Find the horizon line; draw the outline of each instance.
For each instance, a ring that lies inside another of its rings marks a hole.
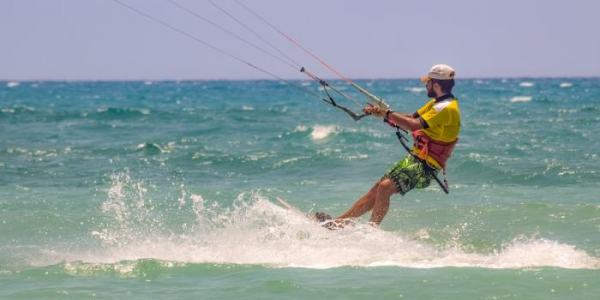
[[[244,81],[315,81],[308,78],[301,78],[287,79],[283,80],[270,78],[240,78],[236,79],[226,78],[217,78],[211,79],[193,78],[177,79],[173,78],[157,79],[145,79],[141,78],[137,79],[56,79],[6,79],[0,78],[0,82],[17,82],[21,83],[36,82],[174,82],[225,81],[239,82]],[[512,76],[500,77],[490,76],[457,78],[456,81],[465,80],[479,80],[483,79],[488,80],[519,79],[600,79],[600,75],[596,76]],[[355,78],[354,81],[393,80],[415,80],[420,81],[420,77],[380,77],[378,78]],[[324,78],[324,80],[331,81],[343,81],[343,79],[335,78]]]

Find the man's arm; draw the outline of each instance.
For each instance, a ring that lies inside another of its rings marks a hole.
[[[416,118],[412,115],[401,114],[394,112],[390,112],[388,115],[388,119],[397,125],[404,129],[412,132],[413,131],[425,128],[427,123],[419,117]]]
[[[363,112],[367,114],[372,114],[377,116],[381,118],[388,118],[392,122],[404,129],[408,131],[413,131],[429,127],[427,123],[417,114],[409,115],[396,113],[390,110],[385,111],[369,102],[367,102],[369,106],[363,109]]]

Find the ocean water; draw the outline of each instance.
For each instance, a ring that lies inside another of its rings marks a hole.
[[[333,215],[341,214],[404,154],[392,129],[373,117],[356,122],[339,110],[276,81],[130,82],[0,82],[0,299],[368,299],[600,299],[600,138],[600,79],[460,79],[454,91],[460,102],[463,123],[460,141],[449,164],[450,195],[446,195],[436,186],[393,197],[390,212],[378,230],[366,224],[367,217],[353,226],[337,231],[325,230],[298,213],[280,208],[274,197],[282,197],[304,212],[324,211]],[[365,80],[358,83],[387,100],[394,110],[411,114],[428,100],[419,80]],[[317,90],[315,83],[298,82],[307,88]],[[348,88],[344,91],[363,101],[357,93]],[[339,101],[357,110],[352,103]]]

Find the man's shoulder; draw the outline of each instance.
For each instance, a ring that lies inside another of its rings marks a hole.
[[[442,110],[452,105],[455,101],[456,100],[450,99],[446,99],[448,100],[441,101],[434,104],[433,105],[434,110],[435,108],[436,113],[438,113]]]

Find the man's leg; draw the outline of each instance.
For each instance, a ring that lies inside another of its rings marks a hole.
[[[386,178],[378,183],[378,187],[373,207],[372,206],[373,211],[371,215],[370,222],[379,225],[382,221],[387,213],[389,209],[390,203],[390,196],[398,192],[396,185],[390,178]]]
[[[383,180],[380,180],[362,197],[358,200],[356,202],[348,211],[336,218],[336,219],[357,218],[361,216],[372,209],[375,204],[377,194],[379,185]]]
[[[385,174],[383,178],[379,181],[345,213],[335,219],[339,220],[339,224],[343,224],[342,219],[353,218],[357,218],[369,211],[373,210],[369,221],[379,226],[389,210],[391,195],[399,192],[403,195],[414,188],[424,188],[428,186],[431,180],[422,169],[422,164],[417,159],[410,155],[408,155],[399,162],[389,171]]]

